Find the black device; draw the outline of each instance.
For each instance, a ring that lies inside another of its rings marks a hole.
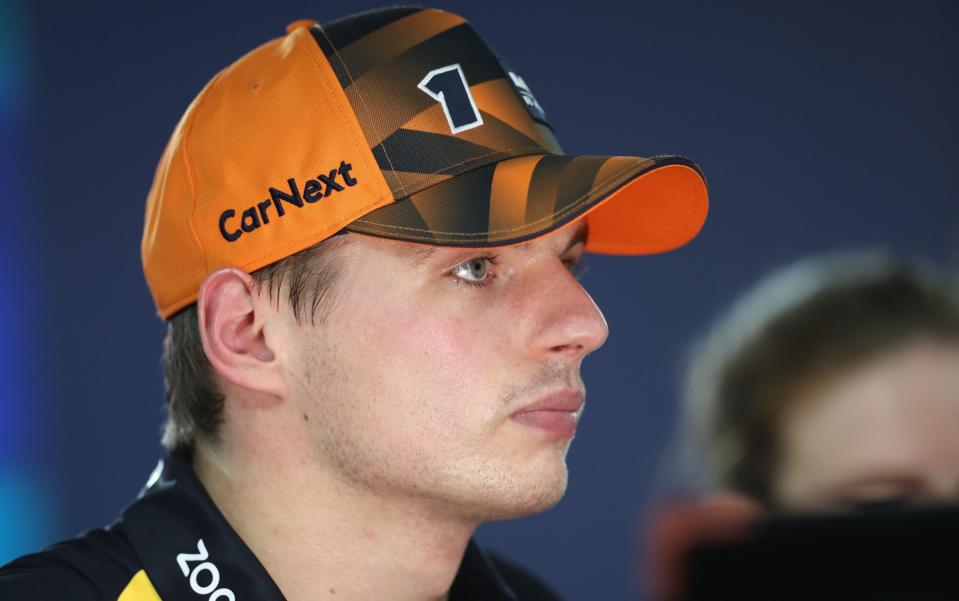
[[[683,601],[775,601],[792,600],[825,601],[959,601],[959,508],[938,507],[922,509],[897,508],[861,513],[772,517],[752,524],[733,537],[700,540],[685,552],[681,560],[681,590],[679,599]]]

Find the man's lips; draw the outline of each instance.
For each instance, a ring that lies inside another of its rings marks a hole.
[[[548,394],[524,406],[511,415],[512,419],[524,425],[540,429],[553,436],[564,438],[569,438],[573,436],[584,404],[584,393],[576,390],[564,390]]]

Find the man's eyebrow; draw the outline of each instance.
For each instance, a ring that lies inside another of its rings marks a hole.
[[[418,267],[420,266],[437,252],[438,248],[434,246],[425,246],[421,247],[416,247],[410,255],[409,257],[412,265]]]
[[[415,247],[410,254],[409,258],[412,265],[416,266],[420,266],[434,255],[440,247],[423,245]],[[588,236],[588,225],[583,221],[560,254],[564,254],[574,247],[578,244],[587,242]],[[529,250],[536,240],[535,239],[516,246],[516,249],[524,252]]]
[[[588,226],[585,221],[581,221],[575,232],[565,247],[560,254],[564,254],[577,245],[577,244],[586,242],[588,238]],[[522,251],[528,251],[536,241],[535,239],[516,246],[515,249]]]

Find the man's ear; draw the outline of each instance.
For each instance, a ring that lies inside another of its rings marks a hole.
[[[197,299],[198,323],[204,351],[215,372],[226,381],[239,387],[276,396],[286,396],[285,383],[279,362],[266,336],[267,326],[277,315],[270,302],[258,294],[258,285],[249,274],[234,268],[223,268],[209,274],[201,285]]]

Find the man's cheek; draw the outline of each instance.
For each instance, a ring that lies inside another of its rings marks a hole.
[[[492,328],[487,324],[481,324],[460,315],[446,316],[420,314],[399,319],[391,340],[385,342],[393,355],[393,366],[401,372],[392,374],[400,381],[414,384],[425,397],[422,402],[434,405],[434,411],[454,410],[468,419],[476,404],[488,409],[493,405],[504,383],[502,369],[507,354],[502,346],[490,343]]]
[[[392,351],[412,361],[419,362],[426,368],[437,370],[445,368],[468,368],[479,366],[489,353],[482,353],[482,340],[486,333],[483,327],[460,316],[444,316],[432,314],[427,310],[410,310],[402,311],[390,310],[385,312],[379,329],[378,346],[387,345]],[[435,372],[431,375],[442,376]]]

